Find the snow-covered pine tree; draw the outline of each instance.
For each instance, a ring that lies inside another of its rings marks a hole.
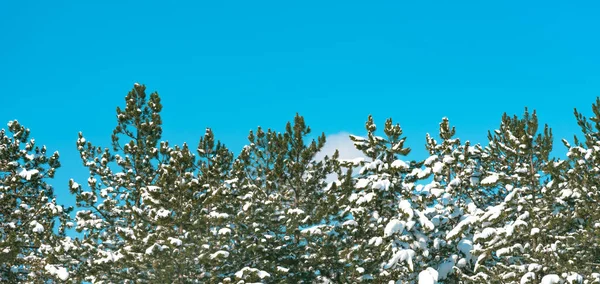
[[[297,283],[302,281],[310,282],[318,276],[318,271],[328,267],[325,259],[319,259],[323,254],[318,244],[323,237],[319,228],[321,217],[318,207],[319,202],[323,197],[323,189],[326,185],[325,178],[330,172],[323,161],[315,161],[314,157],[324,145],[326,138],[322,135],[309,143],[304,142],[311,130],[304,122],[303,117],[296,115],[293,124],[287,123],[285,133],[277,133],[270,130],[264,131],[259,127],[256,132],[250,132],[249,139],[250,145],[244,148],[235,162],[233,174],[236,179],[232,184],[238,194],[238,198],[241,202],[234,235],[234,248],[231,259],[239,268],[230,276],[232,280],[278,282],[283,281]]]
[[[477,214],[481,210],[478,205],[480,193],[477,189],[478,168],[482,150],[480,145],[471,146],[468,141],[463,145],[459,139],[454,137],[456,132],[454,127],[450,127],[449,119],[443,118],[439,128],[440,143],[428,134],[426,138],[426,148],[430,155],[424,162],[425,172],[430,173],[429,183],[418,185],[415,193],[422,201],[424,214],[433,224],[436,228],[427,233],[426,255],[419,264],[419,268],[423,273],[419,279],[423,283],[434,283],[430,281],[439,281],[445,283],[454,283],[459,281],[464,273],[471,274],[474,260],[470,252],[473,246],[473,232],[471,224]],[[431,277],[434,269],[438,279]]]
[[[191,235],[195,244],[199,246],[196,250],[189,250],[191,259],[194,259],[200,263],[203,273],[197,278],[201,281],[216,282],[220,281],[236,267],[230,256],[234,243],[231,238],[237,227],[236,216],[240,204],[236,199],[237,193],[230,183],[234,182],[229,176],[233,163],[233,153],[226,148],[224,144],[215,140],[214,134],[209,127],[204,136],[200,140],[197,150],[198,156],[198,174],[197,178],[200,188],[194,192],[193,198],[198,201],[187,217],[193,221],[192,225],[195,230],[187,230]]]
[[[549,178],[546,170],[550,160],[549,156],[552,149],[552,131],[547,125],[539,132],[536,112],[529,113],[526,108],[523,117],[503,115],[501,124],[499,129],[489,133],[489,143],[481,160],[482,170],[481,190],[487,193],[485,212],[479,216],[476,231],[473,240],[475,244],[473,254],[478,256],[475,272],[506,283],[520,282],[524,283],[540,281],[543,275],[555,269],[559,263],[557,258],[551,252],[551,247],[554,242],[552,230],[548,225],[552,218],[552,201],[544,196]]]
[[[600,282],[600,220],[600,196],[599,192],[600,174],[600,119],[600,98],[597,98],[592,106],[593,116],[588,119],[575,109],[574,113],[583,135],[583,142],[575,136],[573,146],[563,139],[564,143],[568,150],[566,161],[555,161],[552,173],[554,179],[553,186],[549,186],[546,195],[554,200],[552,221],[547,228],[542,228],[542,233],[550,234],[554,245],[548,253],[554,255],[558,265],[550,272],[568,281],[583,280],[584,278],[592,283]]]
[[[76,254],[74,245],[70,238],[65,236],[65,229],[71,226],[69,213],[73,208],[65,208],[57,203],[54,195],[53,188],[47,181],[53,178],[56,170],[60,167],[59,156],[58,152],[48,156],[46,146],[37,146],[35,140],[29,137],[31,131],[16,121],[10,121],[8,125],[8,133],[5,129],[0,130],[0,282],[21,283],[48,283],[68,281],[73,268],[71,254]]]
[[[185,275],[200,275],[201,270],[194,266],[181,267],[194,262],[186,258],[186,249],[198,249],[193,243],[185,243],[190,235],[186,230],[188,223],[195,223],[189,211],[197,205],[192,197],[199,187],[197,180],[193,178],[194,158],[187,146],[171,148],[167,142],[160,142],[162,131],[162,122],[160,114],[162,107],[158,93],[153,93],[147,98],[144,85],[136,84],[126,97],[126,109],[117,108],[117,125],[112,134],[112,150],[99,148],[87,141],[80,132],[77,145],[83,163],[90,171],[88,190],[74,181],[70,181],[71,192],[76,195],[77,203],[82,209],[77,212],[77,231],[84,233],[81,258],[84,263],[79,270],[79,280],[130,283],[163,281],[167,279],[182,282]]]
[[[160,160],[157,164],[157,171],[151,185],[147,185],[148,190],[142,197],[141,208],[146,211],[148,216],[154,216],[146,221],[151,229],[146,237],[142,240],[146,249],[143,255],[138,255],[140,261],[144,261],[151,265],[152,276],[149,282],[174,283],[187,283],[187,279],[198,279],[203,271],[196,258],[201,251],[199,245],[194,239],[198,230],[195,226],[199,216],[198,200],[193,198],[195,193],[200,187],[198,180],[194,177],[195,167],[195,156],[185,143],[181,146],[170,147],[168,142],[162,141],[158,149]]]
[[[377,128],[372,117],[370,115],[365,125],[368,137],[350,136],[357,149],[362,151],[371,161],[357,159],[341,162],[349,169],[327,193],[336,197],[336,204],[331,208],[339,208],[340,212],[332,212],[332,214],[339,214],[346,219],[340,224],[339,235],[343,237],[340,241],[340,259],[345,265],[346,271],[335,280],[340,282],[373,281],[380,282],[401,279],[414,270],[413,260],[415,253],[411,244],[412,236],[405,232],[423,225],[412,221],[414,213],[410,201],[416,177],[407,181],[407,176],[415,166],[400,159],[409,153],[411,149],[403,147],[406,137],[402,137],[402,130],[399,124],[394,125],[391,119],[386,120],[384,130],[385,138],[376,135]],[[357,166],[361,166],[359,173],[354,175],[352,169]]]

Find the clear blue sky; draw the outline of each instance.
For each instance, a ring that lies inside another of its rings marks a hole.
[[[30,128],[37,141],[61,153],[63,166],[54,182],[61,203],[72,204],[74,199],[67,193],[67,180],[72,177],[84,185],[88,174],[80,163],[75,143],[79,130],[98,145],[109,146],[110,134],[116,123],[115,110],[135,82],[145,83],[150,91],[157,90],[163,99],[164,139],[176,144],[185,141],[195,145],[206,127],[212,127],[217,137],[237,151],[246,141],[247,132],[259,125],[281,129],[299,111],[315,131],[333,134],[343,131],[362,135],[367,114],[373,114],[380,126],[388,116],[401,123],[416,155],[423,154],[425,132],[437,133],[439,120],[446,115],[458,129],[458,136],[465,140],[484,142],[487,130],[497,127],[502,113],[522,113],[524,106],[537,109],[541,120],[552,125],[557,137],[570,137],[579,131],[571,112],[574,106],[589,114],[591,104],[600,93],[600,8],[597,1],[412,1],[390,1],[367,5],[366,1],[196,1],[192,2],[138,1],[1,1],[0,6],[0,122],[17,119]]]

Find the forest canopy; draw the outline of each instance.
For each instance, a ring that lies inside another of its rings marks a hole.
[[[31,283],[339,283],[600,283],[600,97],[593,102],[589,118],[576,109],[574,113],[581,134],[573,139],[561,139],[567,153],[564,159],[551,156],[554,138],[550,126],[539,124],[536,112],[526,108],[521,115],[502,115],[498,129],[490,130],[485,144],[473,144],[459,139],[449,119],[443,118],[435,134],[425,136],[427,156],[424,160],[409,160],[410,145],[420,145],[419,136],[408,141],[400,125],[389,118],[379,126],[371,115],[366,119],[364,136],[349,136],[362,157],[340,159],[337,150],[333,155],[317,158],[327,141],[325,134],[315,136],[302,116],[297,115],[280,130],[257,128],[247,135],[247,145],[235,155],[208,127],[195,144],[172,145],[162,138],[161,97],[156,93],[147,94],[145,85],[136,84],[118,108],[110,145],[96,145],[80,132],[76,144],[82,164],[89,172],[87,180],[71,180],[67,186],[52,181],[61,159],[32,138],[29,129],[13,120],[0,133],[0,281]],[[68,186],[77,206],[68,208],[58,203],[53,188]]]

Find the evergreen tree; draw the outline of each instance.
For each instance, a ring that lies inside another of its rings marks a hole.
[[[538,132],[538,119],[535,111],[530,114],[526,108],[523,117],[504,115],[499,129],[489,133],[489,143],[482,158],[483,178],[480,186],[487,194],[487,209],[479,218],[477,232],[474,236],[475,247],[474,254],[479,256],[474,270],[495,279],[510,282],[519,282],[538,281],[549,271],[556,269],[556,265],[560,265],[555,257],[549,250],[553,241],[553,228],[547,226],[552,219],[551,200],[544,195],[548,181],[547,167],[550,161],[549,155],[552,150],[552,132],[546,124],[542,132]]]
[[[340,213],[334,211],[345,219],[340,225],[341,229],[339,235],[344,237],[340,242],[340,259],[345,265],[344,273],[335,280],[341,282],[367,281],[372,280],[378,282],[395,279],[401,279],[414,271],[415,248],[412,241],[425,224],[413,221],[415,213],[411,199],[414,182],[422,176],[409,175],[417,165],[413,162],[408,163],[400,159],[409,153],[410,149],[404,147],[405,140],[402,136],[403,132],[399,124],[394,125],[391,119],[387,120],[384,127],[385,138],[376,135],[377,128],[372,117],[370,115],[365,125],[368,137],[350,136],[357,149],[362,151],[371,161],[366,161],[357,159],[342,162],[349,170],[328,192],[336,197],[334,209],[340,208]],[[358,174],[354,175],[352,169],[357,166],[361,167]]]
[[[600,143],[600,97],[592,106],[593,116],[588,119],[575,109],[574,113],[583,135],[583,141],[580,141],[575,135],[573,147],[563,138],[564,143],[568,150],[566,161],[555,161],[552,173],[555,181],[546,193],[553,201],[553,223],[548,227],[557,229],[552,230],[552,238],[555,249],[549,253],[554,255],[559,269],[552,272],[566,279],[580,277],[600,282],[600,230],[600,207],[599,183]],[[542,229],[542,234],[546,230]]]
[[[309,143],[304,142],[311,131],[301,116],[297,115],[293,124],[287,123],[285,133],[277,133],[269,129],[265,132],[259,127],[256,132],[250,132],[249,139],[250,145],[244,148],[235,162],[233,173],[235,180],[233,185],[240,201],[235,232],[233,237],[234,247],[232,256],[238,269],[229,277],[234,280],[276,282],[281,281],[296,282],[311,282],[321,270],[328,267],[321,257],[319,244],[323,237],[320,233],[316,233],[323,220],[317,205],[324,196],[325,178],[330,171],[323,161],[315,161],[314,157],[324,145],[326,138],[322,135]]]
[[[77,144],[83,164],[91,171],[85,187],[72,180],[68,184],[77,201],[77,231],[84,234],[82,240],[66,237],[65,229],[71,226],[68,210],[57,204],[51,187],[47,182],[60,165],[57,153],[48,157],[45,147],[37,147],[28,130],[15,121],[0,133],[0,280],[8,282],[181,283],[352,283],[357,282],[394,283],[600,283],[598,190],[600,154],[600,97],[592,107],[594,116],[588,119],[574,110],[585,139],[574,138],[574,146],[563,140],[568,149],[567,160],[551,159],[552,133],[547,125],[540,131],[536,112],[510,117],[504,113],[499,129],[488,133],[489,143],[485,148],[459,140],[446,117],[440,123],[438,140],[427,134],[425,146],[430,156],[420,162],[403,160],[409,153],[401,126],[387,119],[381,137],[371,115],[366,122],[367,137],[349,136],[356,146],[368,159],[339,160],[339,152],[322,160],[314,160],[326,142],[323,133],[310,141],[311,130],[299,114],[280,132],[259,128],[248,136],[249,143],[236,158],[207,128],[194,152],[187,144],[172,146],[162,139],[161,101],[157,93],[146,96],[145,87],[136,83],[126,97],[125,109],[117,108],[117,125],[112,134],[112,149],[96,147],[80,134]]]
[[[156,277],[157,258],[154,252],[166,251],[171,252],[171,246],[179,245],[161,242],[166,229],[159,224],[173,217],[174,212],[161,203],[163,196],[179,189],[170,187],[164,188],[156,185],[161,181],[168,180],[163,174],[177,175],[176,171],[171,171],[164,166],[169,160],[171,150],[166,142],[159,144],[162,132],[160,112],[162,108],[158,94],[153,92],[148,99],[143,85],[135,84],[134,89],[127,94],[125,110],[117,107],[117,125],[112,134],[112,151],[107,148],[96,147],[80,133],[77,145],[84,166],[89,169],[88,190],[74,181],[70,181],[71,192],[76,195],[77,205],[82,208],[77,214],[77,231],[84,233],[82,246],[87,250],[80,256],[85,263],[79,271],[80,280],[96,282],[141,282],[150,281]]]
[[[471,253],[473,246],[473,228],[471,224],[481,210],[481,193],[478,189],[479,160],[483,149],[479,145],[471,146],[468,141],[463,145],[459,139],[454,137],[456,132],[454,127],[450,127],[449,119],[443,118],[439,128],[440,143],[428,134],[426,140],[426,147],[430,155],[424,162],[425,171],[431,175],[430,182],[423,185],[418,185],[415,194],[423,200],[424,208],[422,209],[435,227],[427,235],[426,255],[420,265],[422,271],[429,272],[435,270],[438,281],[446,281],[443,283],[451,283],[458,282],[464,274],[472,274],[474,259]]]
[[[72,208],[65,208],[57,203],[52,186],[46,182],[53,178],[56,170],[60,167],[59,156],[58,152],[48,156],[46,146],[37,146],[35,140],[29,137],[31,131],[16,121],[10,121],[8,125],[8,133],[5,129],[0,130],[0,282],[25,283],[49,283],[67,281],[74,266],[71,256],[76,249],[71,239],[66,237],[65,230],[71,226],[69,214]]]

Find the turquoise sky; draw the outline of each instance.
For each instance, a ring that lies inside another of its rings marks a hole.
[[[246,141],[247,132],[259,125],[280,129],[299,111],[314,130],[332,135],[341,132],[362,134],[367,114],[373,114],[379,125],[389,116],[403,126],[415,158],[422,158],[426,132],[436,133],[442,116],[448,116],[462,139],[483,142],[488,129],[497,127],[503,112],[521,114],[525,105],[538,110],[540,119],[554,127],[555,137],[570,137],[579,131],[572,114],[574,106],[589,114],[591,104],[600,93],[600,7],[597,1],[412,1],[338,1],[9,1],[0,1],[0,122],[17,119],[30,129],[38,142],[60,152],[63,165],[53,183],[60,203],[73,204],[73,199],[67,192],[68,179],[72,177],[84,185],[88,174],[81,165],[75,145],[78,131],[83,131],[88,140],[103,146],[109,146],[111,131],[116,124],[115,110],[135,82],[145,83],[150,91],[158,90],[163,100],[164,139],[176,143],[188,142],[195,146],[205,127],[212,127],[218,138],[237,151]],[[559,142],[559,154],[565,153]]]

